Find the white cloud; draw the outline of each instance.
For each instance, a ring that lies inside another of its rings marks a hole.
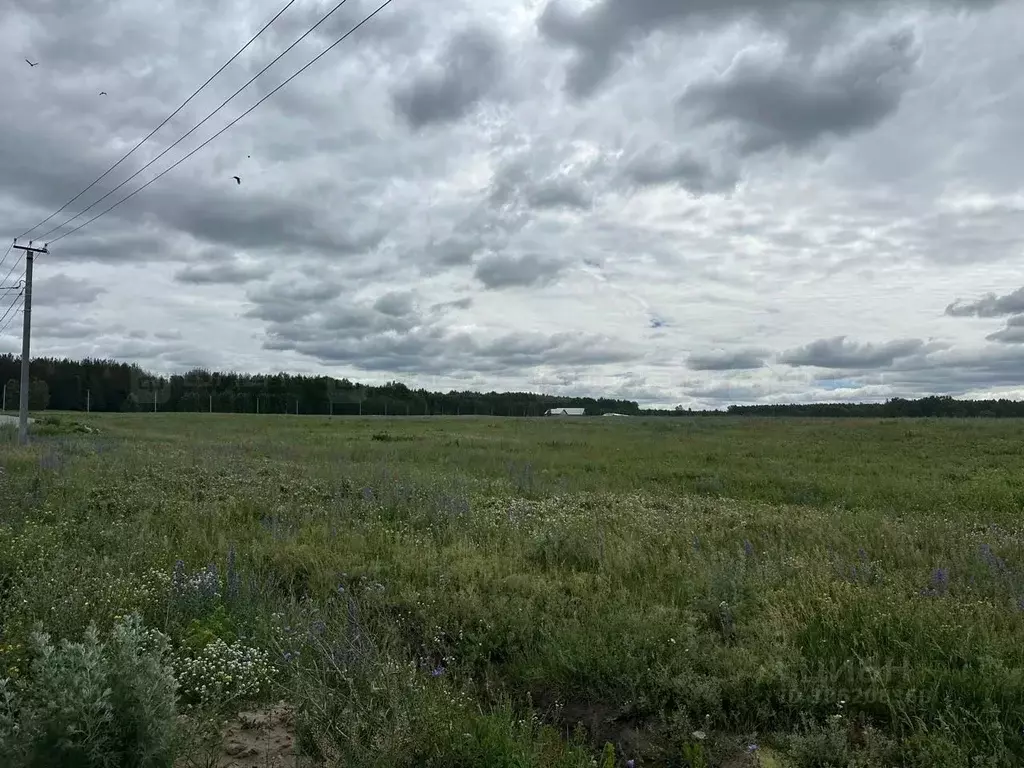
[[[163,372],[202,364],[224,369],[319,371],[368,380],[400,378],[418,386],[502,388],[630,397],[664,405],[1007,392],[1024,377],[1024,336],[1017,309],[1024,166],[1018,147],[1024,97],[1018,62],[1024,18],[1011,2],[957,0],[834,4],[807,0],[693,2],[598,0],[580,15],[569,2],[398,1],[222,137],[103,219],[57,244],[36,264],[37,355],[129,357]],[[190,5],[14,0],[0,20],[0,40],[9,54],[0,64],[0,233],[12,238],[65,203],[154,127],[281,7],[277,0]],[[61,223],[142,166],[249,78],[333,4],[300,4],[130,160],[48,225]],[[206,126],[137,180],[148,179],[254,102],[376,6],[353,0]],[[0,351],[17,351],[19,323],[0,336]]]

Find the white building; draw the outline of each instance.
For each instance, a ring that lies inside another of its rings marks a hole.
[[[557,408],[555,409],[550,409],[545,412],[545,416],[585,416],[585,408]]]

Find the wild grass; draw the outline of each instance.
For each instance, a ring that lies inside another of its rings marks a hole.
[[[40,625],[57,643],[111,630],[129,613],[169,638],[166,666],[177,682],[177,710],[191,722],[216,722],[246,706],[283,700],[295,708],[299,743],[316,761],[344,766],[586,766],[612,758],[612,765],[1011,766],[1024,761],[1024,534],[1020,520],[1024,491],[1024,424],[1008,421],[535,420],[248,417],[135,414],[74,418],[96,432],[43,436],[26,450],[0,445],[0,676],[14,692],[36,686],[31,635]]]

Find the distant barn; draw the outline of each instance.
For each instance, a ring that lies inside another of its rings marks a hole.
[[[585,408],[556,408],[554,409],[550,409],[545,412],[545,416],[585,416]]]

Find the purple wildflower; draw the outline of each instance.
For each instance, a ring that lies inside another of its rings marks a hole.
[[[933,571],[928,588],[921,590],[921,594],[929,596],[941,596],[947,593],[949,586],[949,571],[945,568],[939,567]]]
[[[750,743],[747,748],[747,752],[750,753],[756,752],[759,748],[759,746],[755,743]]]
[[[439,677],[445,673],[446,669],[443,665],[439,665],[430,672],[433,677]]]
[[[635,768],[635,761],[634,759],[630,759],[626,761],[626,768]]]
[[[1004,560],[996,555],[989,544],[985,543],[980,546],[980,553],[981,557],[989,566],[993,571],[1002,572],[1006,570],[1006,564]]]
[[[750,557],[754,555],[754,547],[750,541],[745,540],[743,546],[746,557]]]
[[[698,536],[694,536],[693,545],[695,552],[699,552],[701,549],[701,542]]]

